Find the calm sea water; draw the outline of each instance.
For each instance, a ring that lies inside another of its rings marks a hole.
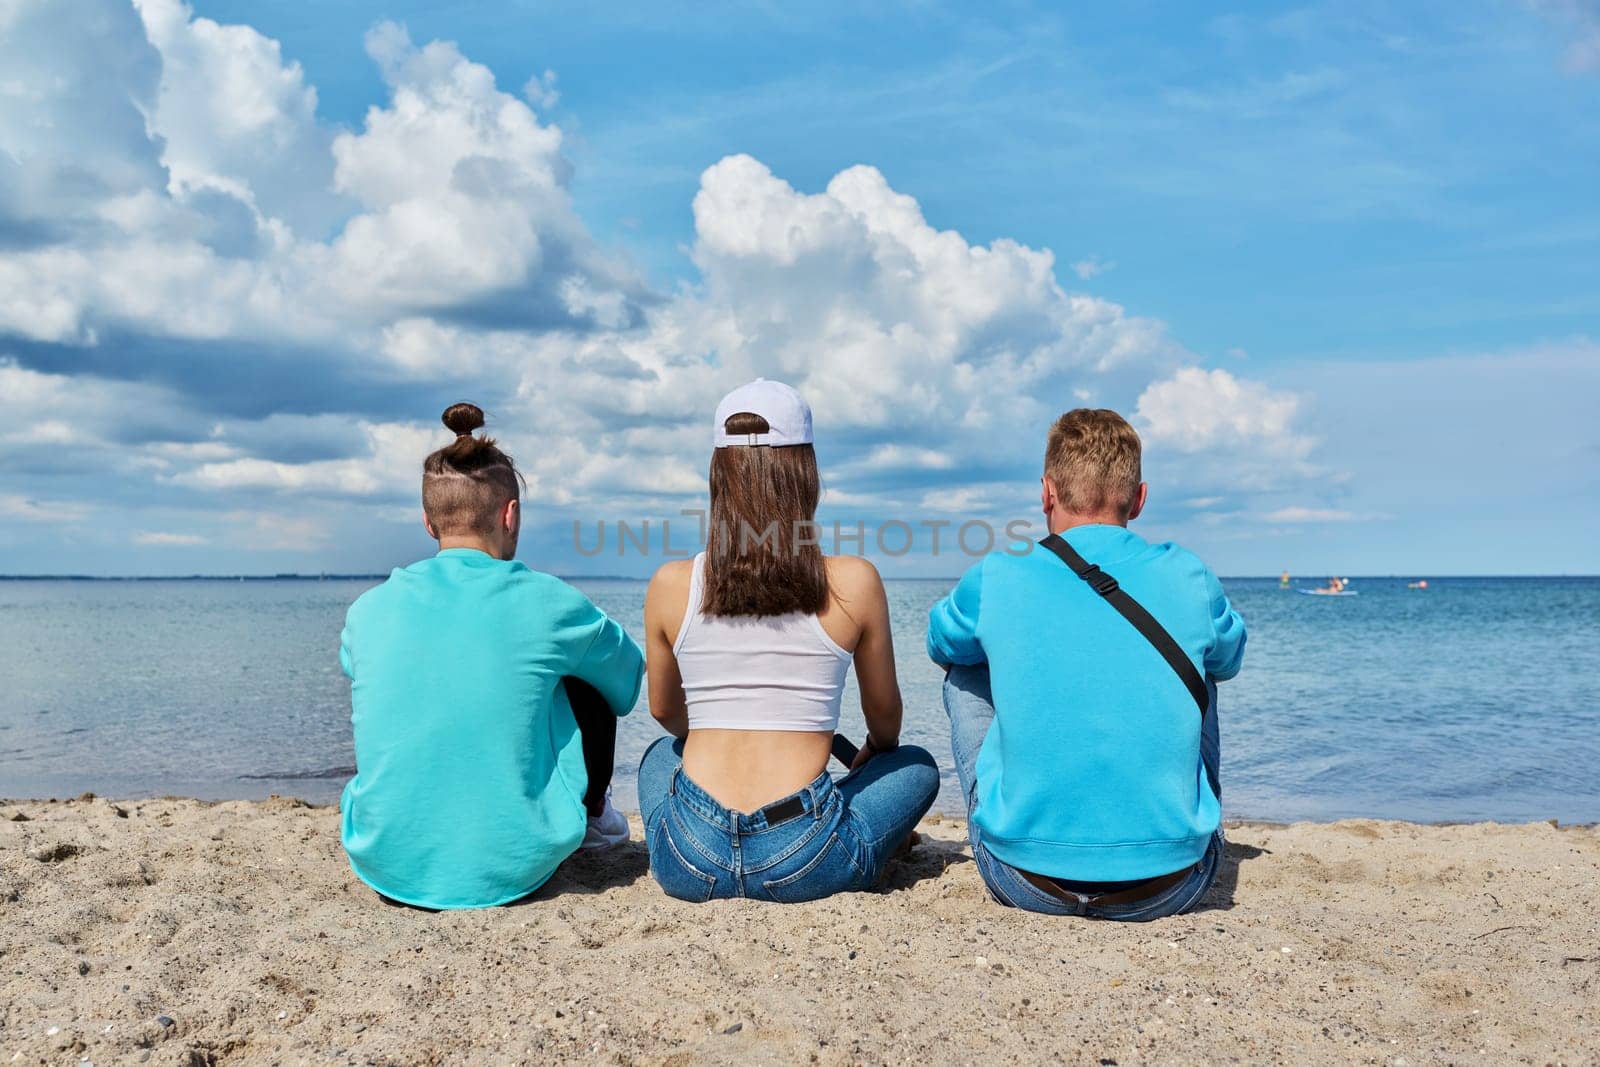
[[[1224,583],[1252,632],[1244,672],[1221,689],[1225,806],[1231,816],[1286,820],[1368,816],[1429,820],[1600,820],[1600,578],[1434,579],[1426,592],[1409,591],[1401,579],[1356,579],[1357,598],[1313,598],[1278,589],[1277,580],[1232,580]],[[320,802],[335,799],[353,764],[348,718],[348,686],[337,665],[337,640],[345,607],[373,581],[0,581],[0,796],[181,794],[217,798],[289,793]],[[889,589],[907,717],[905,736],[948,762],[948,736],[939,702],[940,672],[922,658],[922,629],[929,605],[949,588],[946,582],[894,581]],[[645,583],[625,580],[580,580],[576,584],[638,635]],[[641,705],[619,730],[619,799],[632,804],[631,768],[658,730]],[[862,731],[852,692],[847,698],[846,731],[859,738]],[[941,808],[960,803],[948,771]]]

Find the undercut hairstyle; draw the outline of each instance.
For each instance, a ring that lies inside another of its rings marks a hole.
[[[820,495],[820,480],[812,444],[782,446],[742,445],[714,448],[709,471],[710,502],[702,610],[708,616],[776,616],[792,613],[817,614],[826,606],[830,588],[814,522]],[[724,423],[725,432],[738,436],[770,432],[769,422],[760,415],[744,412],[731,415]]]
[[[445,410],[440,419],[457,436],[453,442],[429,455],[424,462],[422,493],[424,511],[437,535],[489,534],[492,530],[506,502],[519,499],[524,482],[511,457],[501,450],[491,437],[473,435],[485,422],[483,410],[470,403],[456,403]]]
[[[1065,413],[1051,426],[1043,469],[1063,507],[1074,513],[1114,512],[1126,519],[1136,502],[1141,478],[1141,440],[1132,426],[1117,412],[1107,409],[1078,408]]]

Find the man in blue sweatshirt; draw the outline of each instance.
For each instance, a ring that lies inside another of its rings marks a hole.
[[[352,682],[352,721],[357,772],[341,796],[342,840],[354,873],[387,900],[428,909],[488,907],[516,900],[538,889],[575,850],[608,847],[628,839],[628,824],[609,802],[617,717],[629,714],[637,699],[643,672],[643,653],[624,630],[572,586],[514,560],[520,525],[520,474],[492,439],[472,434],[484,421],[481,409],[456,403],[442,417],[457,438],[424,461],[424,522],[441,547],[437,555],[393,572],[387,581],[363,594],[348,610],[339,657]]]
[[[1025,555],[991,554],[974,566],[931,611],[927,643],[930,658],[949,668],[944,688],[956,768],[968,809],[971,844],[981,876],[1000,903],[1039,912],[1139,921],[1181,913],[1196,906],[1215,880],[1222,857],[1216,682],[1237,675],[1245,646],[1245,628],[1213,573],[1193,554],[1172,543],[1150,544],[1127,529],[1146,501],[1139,436],[1121,416],[1109,410],[1076,409],[1057,419],[1048,437],[1041,500],[1050,530],[1083,559],[1113,579],[1171,637],[1173,656],[1189,661],[1192,690],[1151,639],[1057,554],[1038,545]]]

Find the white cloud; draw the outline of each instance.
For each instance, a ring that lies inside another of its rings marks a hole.
[[[1090,256],[1072,263],[1072,271],[1081,279],[1087,281],[1114,268],[1115,264],[1102,261],[1098,256]]]
[[[0,11],[0,143],[0,217],[38,225],[42,239],[56,237],[66,228],[92,225],[94,207],[103,199],[138,191],[164,180],[157,148],[149,138],[145,116],[153,107],[160,77],[160,58],[145,38],[133,8],[118,0],[85,0],[67,7],[49,0],[10,0]]]
[[[560,310],[581,319],[588,308],[570,306],[573,282],[591,294],[631,284],[622,272],[604,259],[572,209],[566,188],[571,168],[561,154],[563,135],[554,125],[541,125],[527,103],[497,89],[492,71],[465,58],[452,43],[436,41],[418,49],[395,23],[382,23],[367,35],[367,51],[380,67],[393,96],[389,107],[369,109],[362,133],[344,132],[333,140],[334,186],[364,206],[334,243],[330,278],[345,296],[371,306],[399,309],[436,308],[529,286],[551,303],[545,314]]]
[[[232,535],[239,546],[250,550],[280,551],[316,549],[327,544],[330,538],[330,532],[325,524],[316,518],[258,509],[237,509],[224,514],[222,518],[236,527]]]
[[[617,338],[614,349],[648,373],[625,387],[636,410],[673,401],[695,411],[709,410],[722,388],[759,373],[788,380],[808,396],[828,430],[860,428],[899,435],[909,447],[924,446],[951,434],[983,434],[1007,448],[1000,429],[1056,415],[1074,383],[1176,356],[1159,323],[1129,316],[1112,302],[1065,293],[1055,279],[1053,255],[1002,238],[984,247],[928,225],[914,199],[891,188],[876,169],[858,165],[836,175],[821,194],[800,193],[749,156],[730,156],[706,170],[694,202],[696,241],[691,254],[702,275],[700,285],[653,315],[644,340]]]
[[[1276,455],[1302,459],[1315,443],[1295,430],[1295,418],[1302,402],[1292,393],[1274,391],[1261,383],[1238,378],[1226,370],[1184,367],[1170,377],[1150,384],[1139,397],[1135,408],[1141,434],[1146,444],[1191,453],[1220,447],[1235,448],[1242,445],[1268,449]]]
[[[601,251],[571,209],[560,129],[540,124],[528,104],[495,88],[493,75],[444,42],[417,49],[393,23],[376,27],[367,43],[391,90],[390,106],[371,108],[363,130],[337,132],[316,120],[316,93],[275,42],[250,29],[195,17],[179,0],[139,0],[138,14],[115,0],[86,0],[94,10],[78,11],[26,0],[0,44],[0,144],[0,222],[39,236],[0,256],[0,330],[47,343],[97,346],[113,331],[202,340],[288,341],[335,347],[358,359],[383,353],[376,330],[423,312],[484,310],[539,326],[627,323],[643,290],[632,272]]]
[[[993,494],[988,488],[967,486],[935,489],[922,494],[919,501],[919,508],[924,511],[961,516],[972,516],[992,513],[994,507]]]
[[[345,495],[359,498],[418,491],[422,461],[428,453],[442,445],[438,432],[414,423],[362,423],[359,427],[366,440],[366,452],[350,458],[294,463],[246,457],[204,463],[172,477],[177,484],[220,490],[259,489],[295,493]]]
[[[1264,521],[1277,524],[1343,523],[1378,520],[1385,517],[1381,515],[1355,512],[1332,508],[1321,508],[1293,505],[1276,509],[1261,516]]]
[[[93,510],[91,506],[83,502],[55,500],[38,500],[18,494],[0,494],[0,516],[32,523],[65,524],[79,522],[87,518]]]
[[[182,0],[133,0],[149,39],[160,54],[162,67],[158,96],[148,123],[163,143],[162,160],[169,170],[171,191],[185,197],[207,190],[228,194],[269,218],[282,219],[314,238],[332,226],[345,209],[330,187],[332,162],[327,151],[332,134],[317,122],[317,91],[306,83],[300,64],[283,60],[279,43],[244,25],[220,25],[211,19],[197,18]]]
[[[164,433],[187,429],[193,418],[185,412],[181,399],[160,387],[134,382],[116,382],[82,375],[50,374],[25,368],[0,354],[0,463],[13,477],[31,461],[60,464],[67,463],[108,475],[135,475],[146,463],[161,462],[160,453],[175,455],[195,445],[175,442],[152,443],[129,447],[129,441],[145,442]]]
[[[424,384],[481,402],[497,418],[491,427],[524,466],[534,506],[621,510],[674,505],[704,494],[709,414],[723,391],[758,374],[791,381],[813,402],[834,506],[866,508],[887,501],[950,511],[991,506],[979,484],[997,469],[1036,467],[1049,420],[1078,401],[1137,407],[1153,448],[1200,456],[1249,448],[1303,462],[1313,443],[1297,429],[1298,400],[1220,371],[1201,372],[1158,322],[1060,286],[1054,253],[1003,237],[983,245],[929,223],[917,201],[868,165],[841,170],[818,192],[801,192],[749,155],[731,155],[706,169],[693,202],[695,279],[672,294],[648,294],[630,269],[602,250],[573,211],[564,131],[535,113],[555,106],[555,74],[541,73],[514,96],[448,41],[416,46],[398,25],[382,23],[365,40],[389,92],[356,129],[337,130],[318,119],[316,91],[273,39],[197,16],[179,0],[92,0],[94,17],[69,17],[59,5],[22,0],[0,40],[0,222],[35,226],[40,238],[0,251],[0,332],[79,351],[102,347],[95,375],[35,371],[0,359],[0,446],[7,458],[61,444],[175,498],[343,497],[384,516],[416,497],[421,457],[446,440],[431,413],[413,410]],[[326,542],[327,527],[285,514],[231,510],[248,548]],[[250,359],[251,383],[156,363],[177,340],[211,360]],[[260,388],[279,389],[299,406],[280,416],[220,414]],[[1084,280],[1112,266],[1092,256],[1071,267]]]
[[[853,471],[912,470],[949,470],[957,465],[955,458],[946,452],[931,448],[912,448],[894,444],[874,446],[858,459],[849,462],[849,468]]]
[[[554,71],[546,69],[541,74],[532,75],[523,87],[523,96],[533,107],[543,110],[553,109],[559,101],[560,94],[556,87],[557,75]]]
[[[207,539],[200,535],[158,531],[142,531],[134,534],[133,540],[136,545],[159,547],[187,547],[207,544]]]

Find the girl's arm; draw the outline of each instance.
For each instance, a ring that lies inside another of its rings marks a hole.
[[[652,716],[672,736],[683,740],[688,734],[688,720],[682,682],[673,648],[686,608],[692,574],[692,561],[684,560],[666,564],[655,573],[647,589],[644,611],[649,710]]]
[[[903,706],[896,673],[888,604],[885,589],[876,568],[866,559],[847,557],[848,563],[838,569],[840,580],[836,592],[842,608],[860,626],[860,637],[853,652],[862,708],[868,729],[867,738],[853,766],[860,766],[877,753],[891,750],[898,746],[901,729]]]

